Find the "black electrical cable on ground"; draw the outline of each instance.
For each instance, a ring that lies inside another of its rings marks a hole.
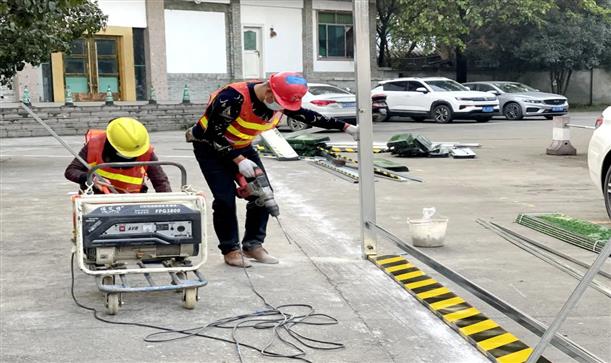
[[[271,305],[256,289],[245,267],[243,269],[252,291],[264,304],[267,309],[252,313],[229,317],[217,320],[206,325],[185,329],[175,329],[151,324],[110,320],[100,316],[98,311],[94,308],[81,304],[75,296],[74,255],[72,252],[71,263],[71,295],[76,305],[84,309],[92,312],[95,319],[108,324],[134,326],[155,329],[161,331],[144,336],[144,341],[153,343],[166,342],[193,337],[206,338],[234,344],[240,361],[244,362],[240,347],[245,347],[257,351],[264,356],[276,358],[283,358],[301,360],[307,362],[305,347],[315,350],[336,350],[345,348],[343,343],[322,340],[309,337],[297,332],[294,328],[300,325],[324,326],[338,324],[338,320],[327,314],[316,313],[313,307],[308,304],[288,304],[276,306]],[[240,341],[237,336],[239,330],[244,328],[265,329],[271,329],[273,334],[265,346],[259,347]],[[232,340],[203,333],[211,328],[224,329],[232,329]],[[283,345],[297,352],[293,354],[285,354],[269,350],[276,341],[280,341]],[[288,309],[302,309],[306,312],[301,314],[288,313]],[[283,232],[290,244],[292,240],[280,224]],[[168,334],[173,336],[163,337]]]

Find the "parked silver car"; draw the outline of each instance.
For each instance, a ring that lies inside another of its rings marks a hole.
[[[552,119],[555,115],[563,115],[567,113],[569,107],[567,98],[561,95],[549,93],[545,93],[521,83],[515,82],[485,81],[487,82],[469,82],[463,84],[472,90],[479,91],[489,92],[498,96],[501,112],[507,119],[514,120],[519,120],[525,117],[538,116],[543,116],[548,119]]]
[[[356,96],[348,90],[345,90],[329,84],[322,84],[312,83],[308,85],[308,91],[302,99],[302,107],[313,110],[327,117],[332,117],[337,120],[343,121],[351,124],[356,125]],[[372,113],[373,121],[384,121],[387,117],[388,107],[386,103],[386,96],[382,95],[372,95]],[[282,129],[286,126],[292,131],[298,131],[311,126],[283,115],[278,128]]]

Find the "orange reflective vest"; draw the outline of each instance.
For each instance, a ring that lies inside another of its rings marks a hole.
[[[208,103],[208,108],[212,105],[215,98],[221,91],[229,87],[237,91],[243,96],[244,100],[238,117],[232,121],[225,131],[224,136],[235,149],[243,148],[248,146],[252,143],[256,136],[265,131],[272,129],[277,126],[282,116],[282,112],[275,112],[271,120],[267,121],[254,114],[249,90],[247,82],[236,82],[228,85],[212,93]],[[208,127],[207,109],[202,117],[198,121],[204,130]]]
[[[105,178],[120,192],[137,193],[141,191],[146,174],[147,166],[138,166],[130,168],[103,168],[96,171],[99,175]],[[86,135],[87,155],[87,162],[91,167],[105,162],[102,157],[107,133],[103,130],[89,130]],[[137,161],[150,161],[153,152],[153,148],[149,146],[149,150],[135,160]]]

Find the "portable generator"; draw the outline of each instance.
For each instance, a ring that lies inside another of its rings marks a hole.
[[[74,223],[74,238],[78,263],[81,270],[88,274],[96,276],[99,289],[106,294],[106,306],[108,314],[115,315],[123,302],[121,293],[175,290],[182,290],[184,307],[193,309],[197,300],[198,288],[205,286],[207,282],[198,270],[206,260],[206,203],[202,194],[191,190],[186,186],[186,170],[179,164],[170,162],[101,163],[90,169],[87,183],[92,186],[92,175],[98,168],[111,167],[115,168],[148,165],[175,165],[182,171],[181,192],[140,194],[81,194],[73,198]],[[169,273],[168,284],[156,284],[152,274]],[[144,276],[144,284],[135,284],[126,277],[131,274]],[[194,278],[188,278],[189,272]]]

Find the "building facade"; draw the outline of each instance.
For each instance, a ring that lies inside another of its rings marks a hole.
[[[345,87],[354,87],[354,63],[352,1],[345,0],[99,0],[99,6],[108,17],[108,26],[93,37],[79,39],[73,43],[70,54],[57,53],[50,56],[49,62],[37,67],[27,67],[15,77],[12,91],[3,88],[1,95],[4,102],[16,101],[27,87],[33,102],[64,102],[68,88],[76,102],[102,101],[109,89],[116,100],[132,101],[149,99],[152,87],[158,100],[180,100],[186,84],[189,89],[191,100],[205,102],[213,90],[229,82],[245,79],[263,79],[272,73],[287,70],[301,72],[310,82],[323,82]],[[375,62],[375,0],[370,1],[371,63],[374,79],[377,73]]]

